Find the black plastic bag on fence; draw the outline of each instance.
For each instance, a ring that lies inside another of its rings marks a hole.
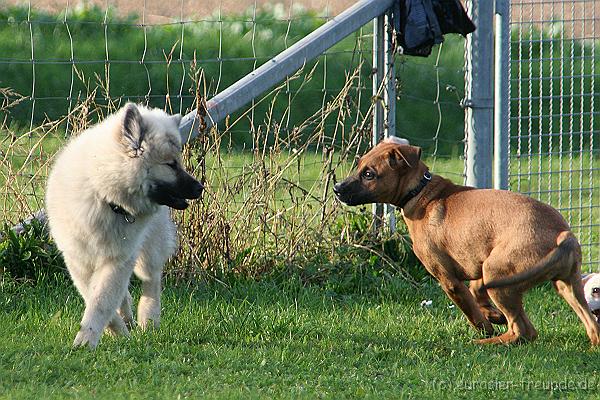
[[[465,36],[475,30],[475,26],[469,18],[459,0],[400,0],[395,14],[398,43],[403,48],[403,54],[426,57],[430,55],[433,46],[444,41],[443,35],[447,33],[459,33]]]
[[[468,16],[460,1],[458,0],[432,0],[434,11],[437,17],[442,34],[453,33],[457,33],[465,36],[475,30],[475,26]]]

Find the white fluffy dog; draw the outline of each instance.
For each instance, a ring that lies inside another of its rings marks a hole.
[[[51,233],[62,253],[72,279],[85,302],[85,311],[73,345],[96,348],[105,327],[114,334],[129,335],[129,329],[134,323],[128,286],[133,271],[142,282],[142,294],[138,308],[137,318],[141,327],[158,326],[160,319],[160,299],[162,267],[176,249],[176,230],[167,207],[184,210],[188,204],[185,199],[199,198],[204,187],[181,167],[181,141],[178,127],[181,115],[170,116],[158,109],[150,109],[129,103],[115,114],[71,140],[57,157],[48,179],[46,195],[46,206]]]

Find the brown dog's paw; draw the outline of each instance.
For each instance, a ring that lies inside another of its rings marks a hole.
[[[491,307],[481,307],[481,310],[484,315],[492,324],[501,325],[505,325],[507,324],[507,320],[505,316],[499,310],[494,307],[490,306]]]
[[[504,344],[506,345],[509,344],[500,339],[500,336],[495,336],[493,337],[481,339],[477,339],[473,340],[474,343],[480,345]]]
[[[502,344],[506,345],[527,343],[534,339],[528,339],[527,337],[510,332],[505,333],[500,335],[489,338],[481,339],[474,341],[478,344],[486,345],[491,344],[493,345],[498,344]]]
[[[484,338],[490,338],[495,337],[497,333],[491,323],[487,320],[483,320],[483,321],[476,325],[475,326],[476,328]]]

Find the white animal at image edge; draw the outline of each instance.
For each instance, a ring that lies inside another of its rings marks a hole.
[[[595,273],[587,275],[583,276],[584,289],[585,297],[589,307],[593,314],[598,318],[600,323],[600,273]]]

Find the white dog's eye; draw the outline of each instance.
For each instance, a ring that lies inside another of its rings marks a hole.
[[[176,170],[177,168],[177,163],[176,161],[172,161],[166,164],[166,165],[170,167],[171,169]]]
[[[599,287],[595,287],[592,289],[592,293],[594,294],[598,294],[600,293],[600,289]]]

